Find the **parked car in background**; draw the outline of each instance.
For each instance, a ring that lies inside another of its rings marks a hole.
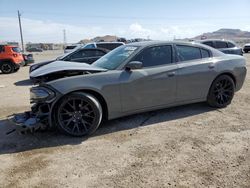
[[[243,50],[246,54],[247,53],[250,51],[250,43],[246,44],[245,44],[243,48]]]
[[[74,62],[91,64],[107,53],[109,52],[109,50],[100,48],[87,49],[83,48],[79,49],[79,47],[77,50],[73,51],[70,53],[68,53],[63,56],[59,57],[55,60],[52,60],[44,62],[37,63],[30,66],[30,72],[31,72],[43,66],[53,62],[57,60],[62,61],[67,61]]]
[[[82,47],[85,48],[103,48],[108,50],[112,50],[120,46],[126,44],[123,42],[92,42],[94,43],[89,43]]]
[[[41,48],[27,48],[26,51],[31,52],[43,52],[43,49]]]
[[[67,45],[64,49],[64,53],[69,53],[77,49],[78,48],[82,47],[82,44],[75,44],[73,45]]]
[[[233,41],[226,40],[212,39],[208,39],[206,40],[198,41],[201,43],[209,46],[219,50],[224,53],[228,54],[243,55],[243,51],[242,48],[238,47],[237,46]]]
[[[20,66],[24,64],[24,61],[23,56],[19,47],[8,45],[0,45],[0,69],[2,73],[7,74],[15,72],[19,70]]]
[[[35,63],[34,62],[33,54],[21,54],[23,55],[24,63],[25,61],[24,66],[25,66],[29,64]]]
[[[185,104],[205,101],[210,105],[217,108],[225,107],[230,104],[236,91],[240,90],[244,82],[246,74],[246,61],[244,57],[233,55],[227,55],[215,49],[205,45],[193,43],[175,42],[164,42],[154,41],[150,42],[139,42],[121,46],[110,52],[95,62],[91,65],[84,63],[73,63],[57,61],[42,67],[32,72],[30,76],[41,81],[39,85],[30,89],[31,102],[35,104],[32,108],[32,112],[14,116],[13,121],[17,123],[19,131],[34,130],[44,127],[50,128],[54,126],[64,133],[74,136],[82,136],[92,134],[98,127],[103,120],[108,120],[132,114]]]

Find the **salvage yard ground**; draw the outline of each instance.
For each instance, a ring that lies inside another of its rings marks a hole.
[[[22,112],[29,109],[29,91],[30,83],[28,79],[28,73],[29,67],[24,67],[19,72],[9,75],[0,74],[0,187],[250,187],[250,74],[248,73],[243,89],[237,93],[231,105],[224,109],[213,109],[202,103],[189,105],[135,115],[111,121],[101,126],[94,135],[88,138],[75,138],[62,135],[55,132],[47,132],[25,135],[20,135],[16,133],[6,136],[6,132],[11,129],[11,124],[6,120],[6,116],[18,112]],[[57,56],[61,53],[49,51],[35,54],[34,58],[38,61],[49,59]],[[246,54],[248,68],[250,71],[250,54]]]

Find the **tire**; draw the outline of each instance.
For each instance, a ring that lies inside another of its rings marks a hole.
[[[55,119],[57,127],[59,131],[65,134],[72,136],[85,136],[93,134],[99,126],[102,120],[102,108],[98,100],[93,96],[89,94],[80,92],[76,92],[63,97],[59,102],[57,107],[55,111]]]
[[[218,108],[223,108],[230,104],[234,96],[235,90],[235,85],[234,81],[230,76],[226,75],[221,75],[214,80],[210,88],[207,99],[207,102],[210,106]]]
[[[1,62],[0,69],[1,70],[3,74],[9,74],[14,72],[15,68],[12,63],[8,62],[3,62],[2,64]]]

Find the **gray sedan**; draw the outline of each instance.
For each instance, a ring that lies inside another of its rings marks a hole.
[[[238,47],[237,46],[233,41],[226,40],[212,39],[206,39],[208,40],[203,40],[199,42],[203,44],[204,44],[219,50],[220,51],[226,54],[232,54],[239,55],[243,55],[243,51],[242,48]]]
[[[74,136],[82,136],[92,134],[98,127],[103,120],[108,120],[137,113],[191,103],[207,101],[208,105],[218,108],[225,107],[231,103],[235,92],[241,89],[246,75],[246,62],[244,57],[235,55],[227,55],[217,50],[204,45],[195,43],[149,41],[151,42],[130,43],[132,44],[122,46],[110,52],[91,65],[65,62],[55,62],[44,66],[32,72],[30,76],[41,82],[38,86],[31,88],[31,102],[36,104],[32,107],[32,112],[14,117],[14,121],[21,125],[21,130],[28,129],[38,129],[42,127],[56,127],[64,133]]]

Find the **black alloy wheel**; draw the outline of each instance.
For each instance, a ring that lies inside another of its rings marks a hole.
[[[225,107],[230,104],[233,98],[235,90],[235,84],[233,80],[230,76],[226,75],[221,75],[223,76],[219,76],[213,83],[210,89],[207,101],[208,101],[209,105],[220,108]]]
[[[60,130],[64,133],[68,134],[72,136],[82,136],[92,134],[98,127],[101,121],[102,117],[102,109],[100,104],[97,99],[93,96],[85,93],[81,93],[77,92],[79,93],[73,93],[68,96],[65,97],[59,105],[57,112],[57,123]]]

